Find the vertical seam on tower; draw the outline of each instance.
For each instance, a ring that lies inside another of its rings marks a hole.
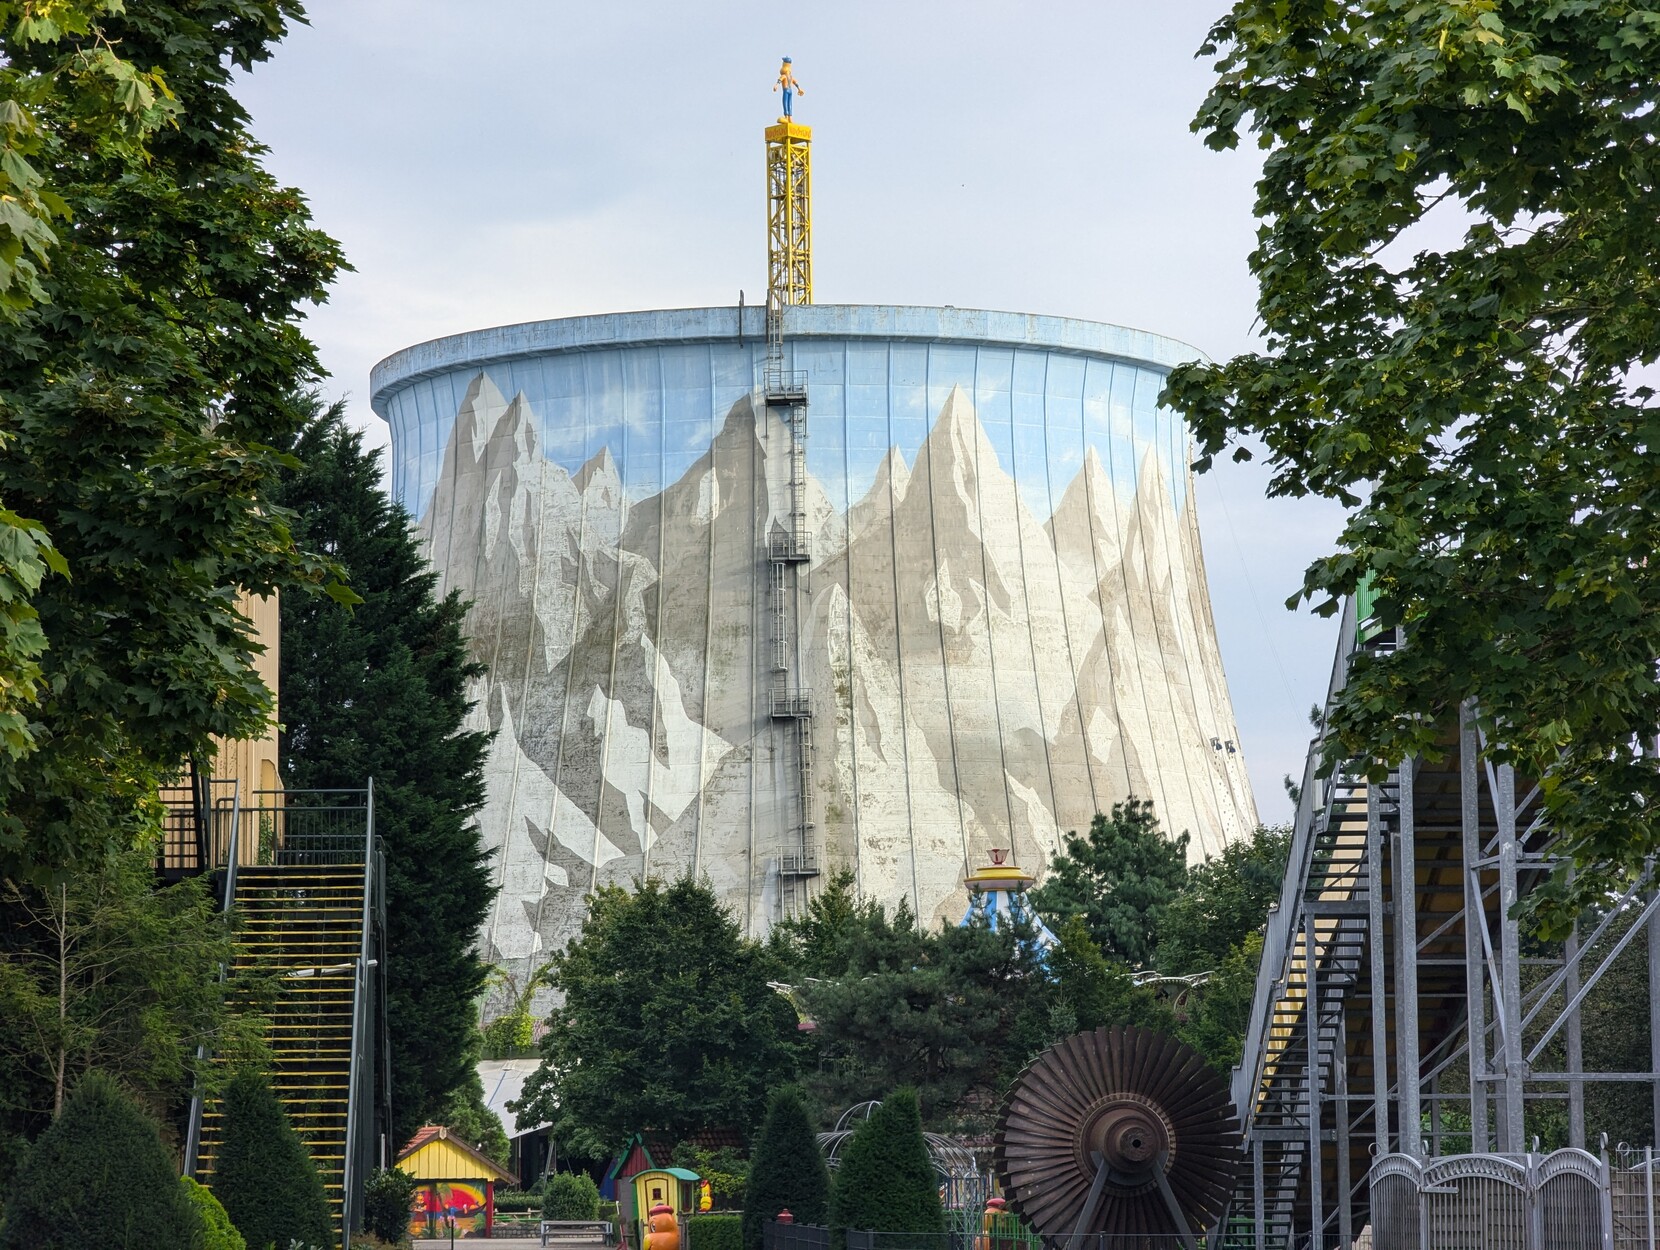
[[[1052,355],[1046,351],[1043,360],[1042,400],[1045,479],[1049,502],[1048,532],[1055,572],[1063,635],[1073,684],[1072,701],[1078,717],[1078,744],[1084,766],[1084,778],[1089,789],[1091,806],[1099,813],[1100,799],[1095,786],[1081,696],[1081,671],[1073,644],[1070,618],[1067,608],[1068,593],[1059,550],[1060,545],[1054,519],[1059,506],[1055,500],[1050,442],[1049,375]],[[1081,446],[1087,453],[1087,431],[1083,419],[1083,382],[1080,388],[1078,432]],[[1058,835],[1057,851],[1064,847],[1064,832],[1057,809],[1056,822]],[[1060,726],[1057,721],[1057,740],[1060,735]],[[1082,461],[1078,472],[1084,472]]]
[[[1136,615],[1131,599],[1128,559],[1128,548],[1116,501],[1115,479],[1109,459],[1108,484],[1114,495],[1114,524],[1117,535],[1118,565],[1126,610],[1126,616],[1135,663],[1136,681],[1141,693],[1141,706],[1147,719],[1150,736],[1152,732],[1152,705],[1149,697],[1136,624]],[[1151,756],[1153,762],[1147,781],[1158,790],[1156,809],[1169,830],[1170,811],[1163,773],[1155,746]],[[1136,442],[1135,427],[1134,384],[1132,380],[1128,430],[1134,485],[1132,504],[1138,515],[1141,505],[1141,486],[1139,470],[1133,465]],[[1112,449],[1113,386],[1119,365],[1115,362],[1109,365],[1108,397],[1107,401],[1109,458]],[[1098,581],[1097,600],[1102,616],[1103,640],[1107,635],[1107,615],[1104,597]],[[1142,575],[1144,582],[1147,576],[1145,554],[1146,540],[1143,534],[1141,542],[1143,552]],[[1090,511],[1092,534],[1094,527],[1094,507]],[[1126,755],[1126,773],[1129,767]],[[1086,492],[1089,484],[1086,477]]]
[[[1135,390],[1140,384],[1140,367],[1125,364],[1125,369],[1134,369],[1135,373],[1130,382],[1130,448],[1135,484],[1135,530],[1140,542],[1140,570],[1144,587],[1150,580],[1147,561],[1147,530],[1140,520],[1142,509],[1142,474],[1139,463],[1135,463]],[[1147,694],[1147,672],[1142,664],[1139,633],[1135,627],[1135,612],[1129,610],[1130,644],[1135,653],[1135,680],[1142,693],[1142,707],[1147,715],[1147,730],[1152,733],[1152,700]],[[1188,830],[1177,830],[1170,815],[1170,793],[1164,783],[1164,765],[1158,763],[1155,751],[1151,781],[1159,788],[1159,816],[1167,833],[1184,833]],[[1130,601],[1129,547],[1120,528],[1119,535],[1119,580],[1124,586],[1124,608],[1132,608]],[[1154,619],[1154,642],[1159,636],[1159,623],[1150,587],[1146,602]],[[1170,711],[1170,720],[1175,721],[1175,704],[1170,699],[1170,683],[1164,681],[1165,699]],[[1107,415],[1112,416],[1112,386],[1107,384]],[[1194,789],[1189,785],[1187,800],[1194,803]],[[1119,364],[1112,366],[1112,379],[1116,383]],[[1159,647],[1160,657],[1164,656],[1164,647]],[[1117,523],[1117,511],[1114,507],[1114,523]]]
[[[662,605],[666,589],[664,577],[662,508],[666,488],[665,451],[668,419],[664,366],[664,349],[660,344],[656,349],[659,405],[660,409],[657,425],[658,465],[656,496],[659,502],[658,544],[656,566],[657,608],[653,624],[654,634],[652,640],[651,706],[646,735],[646,791],[642,812],[643,826],[641,837],[648,842],[642,849],[642,875],[648,875],[651,851],[655,843],[654,831],[655,787],[657,772],[656,733],[661,716],[660,667],[664,664],[661,648]]]
[[[538,487],[534,499],[536,509],[534,550],[535,554],[527,628],[529,632],[525,649],[525,660],[521,685],[521,707],[528,706],[531,669],[536,650],[534,643],[536,634],[540,631],[537,610],[541,589],[546,490],[548,459],[545,448],[540,448],[537,469]],[[542,869],[532,930],[532,946],[539,944],[542,918],[547,892],[547,867],[555,844],[553,824],[558,799],[555,795],[544,830],[547,838],[542,855]],[[521,746],[515,755],[513,792],[517,803],[520,756],[526,755]],[[507,842],[514,834],[510,825],[504,836],[504,874]],[[528,958],[534,965],[534,952]],[[516,730],[516,742],[521,740]]]
[[[984,505],[985,481],[981,470],[980,445],[984,438],[976,438],[974,446],[975,510],[979,531],[989,668],[1000,761],[1011,855],[1014,847],[1014,827],[1006,746],[1001,711],[994,626],[994,607],[991,594]],[[983,436],[984,432],[978,409],[979,382],[982,348],[976,346],[970,407],[977,433]],[[967,850],[967,833],[964,829],[964,877],[974,869]],[[1011,353],[1010,433],[1013,438],[1012,405],[1012,357]],[[1018,551],[1018,511],[1015,515]]]
[[[618,653],[625,564],[619,539],[614,558],[615,573],[610,640],[610,666],[606,684],[604,726],[601,731],[598,785],[593,818],[596,832],[593,879],[597,888],[599,838],[604,836],[601,821],[603,816],[607,779]],[[629,410],[630,388],[627,384],[628,352],[619,353],[620,371],[623,375],[622,454],[619,464],[619,484],[621,500],[626,501],[630,427]],[[644,846],[641,848],[642,879],[644,875]],[[625,797],[624,802],[624,819],[627,815]]]
[[[920,887],[916,845],[916,830],[910,777],[909,724],[906,693],[903,630],[900,614],[899,567],[897,548],[897,509],[894,493],[892,472],[888,475],[889,491],[890,568],[893,591],[895,649],[899,697],[900,737],[904,766],[907,837],[911,863],[913,904],[920,920]],[[897,448],[893,426],[894,386],[892,353],[893,346],[891,342],[886,345],[886,418],[889,453]],[[924,411],[926,411],[926,370],[924,384]]]
[[[1011,448],[1010,476],[1013,488],[1017,545],[1020,565],[1022,599],[1025,606],[1025,618],[1034,694],[1037,708],[1046,775],[1050,792],[1050,815],[1059,831],[1058,808],[1049,739],[1049,732],[1038,665],[1024,538],[1023,514],[1025,507],[1020,491],[1018,423],[1015,419],[1015,381],[1020,349],[1012,349],[1010,355],[1009,390],[1009,405]],[[1013,838],[1011,813],[1011,843]]]
[[[968,836],[965,817],[952,702],[949,666],[946,650],[935,502],[938,485],[931,453],[931,440],[941,421],[942,409],[923,439],[922,449],[928,460],[928,506],[930,549],[933,557],[936,621],[946,719],[946,735],[950,750],[954,790],[959,822],[959,838],[965,865],[968,860]],[[923,389],[925,412],[931,407],[932,348],[926,348]],[[948,392],[945,404],[952,402]]]
[[[852,344],[845,341],[842,348],[842,425],[843,471],[841,497],[843,524],[843,574],[845,633],[848,661],[848,739],[849,744],[855,892],[860,894],[863,888],[862,821],[856,702],[857,679],[853,624],[854,620],[851,515],[851,466],[849,445],[852,419],[850,396],[849,363]],[[827,821],[824,854],[826,869],[830,858],[828,843],[829,830]],[[828,611],[826,649],[828,654]]]
[[[710,486],[710,514],[707,529],[707,574],[704,585],[705,633],[701,667],[702,685],[700,700],[696,827],[693,836],[693,874],[700,879],[702,874],[702,837],[706,812],[709,723],[710,719],[709,696],[711,662],[713,654],[712,638],[715,562],[715,524],[718,514],[719,476],[714,449],[719,401],[715,393],[714,376],[714,348],[711,344],[708,359],[710,380],[708,417],[709,439],[707,451]],[[740,358],[743,354],[742,311],[740,307],[736,352]],[[659,508],[659,526],[664,526],[667,521]]]

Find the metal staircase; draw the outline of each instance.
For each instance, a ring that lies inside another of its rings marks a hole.
[[[387,1079],[373,1059],[384,1054],[379,970],[384,961],[385,904],[383,856],[375,840],[372,784],[361,791],[259,792],[241,810],[242,835],[255,845],[237,865],[234,840],[225,870],[227,895],[241,917],[236,971],[272,978],[279,987],[273,1000],[241,1005],[267,1013],[272,1087],[313,1158],[347,1246],[350,1231],[360,1226],[363,1181],[385,1149],[376,1134],[389,1124]],[[220,1108],[212,1099],[197,1105],[192,1131],[193,1174],[210,1186],[224,1127]]]

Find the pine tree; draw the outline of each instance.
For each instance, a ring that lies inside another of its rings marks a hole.
[[[764,1223],[786,1208],[799,1224],[820,1225],[827,1221],[831,1183],[801,1091],[788,1085],[772,1092],[767,1112],[751,1152],[752,1163],[743,1203],[742,1236],[743,1250],[762,1250]]]
[[[857,1130],[847,1147],[838,1170],[831,1208],[832,1224],[834,1228],[935,1235],[945,1232],[944,1217],[938,1191],[938,1180],[923,1137],[916,1091],[906,1088],[892,1092]],[[930,1236],[920,1236],[914,1244],[925,1250],[937,1250]],[[903,1238],[883,1243],[891,1248],[905,1244]]]
[[[323,1187],[308,1150],[294,1129],[265,1076],[247,1070],[233,1077],[222,1098],[223,1136],[210,1181],[211,1188],[251,1250],[264,1250],[271,1246],[286,1248],[293,1239],[308,1247],[334,1245],[331,1215]]]
[[[473,816],[482,803],[486,735],[462,729],[469,710],[466,685],[483,670],[468,659],[462,625],[468,605],[455,593],[438,599],[435,579],[406,514],[382,490],[379,452],[365,452],[361,434],[346,427],[340,405],[315,414],[293,449],[305,467],[285,481],[280,500],[295,511],[297,539],[337,559],[363,602],[349,612],[321,597],[288,596],[282,600],[282,767],[287,784],[298,789],[356,787],[375,779],[376,829],[386,846],[388,919],[387,1010],[396,1141],[407,1140],[467,1078],[476,1024],[473,1004],[486,972],[471,948],[493,893]]]
[[[94,1071],[80,1079],[57,1119],[35,1143],[8,1194],[0,1243],[7,1250],[82,1250],[83,1246],[112,1250],[143,1250],[164,1246],[181,1250],[202,1250],[205,1230],[193,1202],[180,1184],[156,1126],[106,1073]]]

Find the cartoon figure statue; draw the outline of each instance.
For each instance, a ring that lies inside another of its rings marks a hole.
[[[645,1237],[645,1250],[678,1250],[679,1244],[678,1223],[670,1207],[666,1204],[659,1203],[651,1208],[649,1215],[649,1232]]]
[[[806,93],[794,77],[791,58],[786,56],[782,60],[778,78],[774,86],[775,91],[782,90],[783,113],[786,120],[792,117],[792,103],[793,93]]]

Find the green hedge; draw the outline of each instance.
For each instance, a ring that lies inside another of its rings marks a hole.
[[[737,1214],[706,1214],[690,1217],[687,1222],[688,1236],[688,1250],[742,1250],[742,1217]]]
[[[585,1221],[599,1219],[600,1197],[597,1186],[590,1176],[580,1173],[557,1173],[548,1178],[544,1191],[542,1214],[544,1219]]]

